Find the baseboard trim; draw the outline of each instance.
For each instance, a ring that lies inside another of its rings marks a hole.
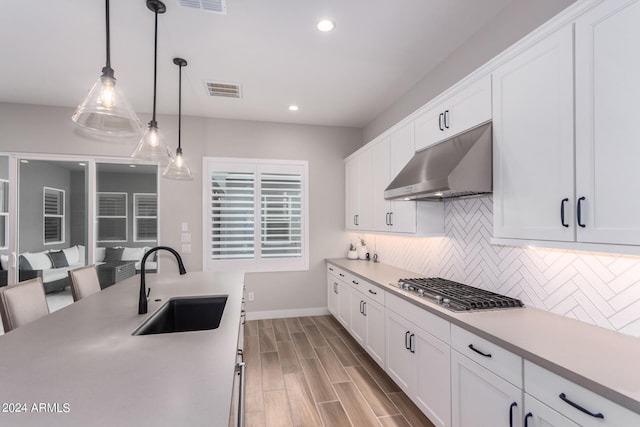
[[[283,310],[263,311],[247,312],[247,320],[254,320],[278,318],[298,317],[313,316],[330,314],[327,307],[319,307],[317,308],[313,308],[293,309]]]

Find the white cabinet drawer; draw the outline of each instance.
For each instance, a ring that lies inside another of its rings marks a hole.
[[[526,360],[524,364],[525,378],[525,392],[533,396],[542,402],[581,426],[588,427],[594,426],[605,427],[640,426],[640,415],[633,412],[615,403],[537,365]],[[602,414],[602,418],[593,415]],[[594,414],[589,416],[585,411]],[[582,410],[575,406],[579,406]]]
[[[385,305],[387,309],[392,311],[406,319],[410,320],[414,324],[442,341],[448,344],[450,343],[450,322],[447,321],[433,314],[418,306],[406,301],[388,291],[385,300]]]
[[[328,275],[335,277],[335,278],[346,282],[348,273],[344,270],[334,265],[328,263],[327,267],[327,271]]]
[[[358,289],[362,293],[371,300],[376,302],[384,306],[385,304],[385,291],[377,286],[370,283],[362,280]]]
[[[523,388],[523,377],[522,358],[512,353],[493,343],[455,325],[451,325],[451,344],[454,349],[503,378],[510,382],[519,388]]]

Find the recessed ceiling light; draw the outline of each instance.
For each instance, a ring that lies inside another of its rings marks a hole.
[[[319,31],[323,32],[327,32],[332,31],[335,27],[335,26],[334,22],[330,20],[325,19],[320,21],[319,21],[316,26]]]
[[[299,109],[300,108],[296,105],[291,105],[287,108],[291,111],[298,111]]]

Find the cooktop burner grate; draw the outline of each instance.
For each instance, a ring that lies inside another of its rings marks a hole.
[[[441,278],[413,278],[409,279],[400,279],[399,286],[405,290],[418,292],[419,296],[427,296],[435,299],[437,304],[441,304],[445,307],[457,311],[494,309],[523,307],[522,302],[518,299],[512,298],[489,291]]]

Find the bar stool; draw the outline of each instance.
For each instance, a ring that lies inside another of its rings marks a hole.
[[[94,265],[90,266],[84,267],[68,271],[68,275],[71,286],[71,289],[74,302],[76,302],[83,298],[99,292],[101,289],[96,269]]]
[[[38,277],[18,284],[0,288],[0,313],[5,333],[34,321],[49,314],[49,310],[45,295],[42,279]]]

